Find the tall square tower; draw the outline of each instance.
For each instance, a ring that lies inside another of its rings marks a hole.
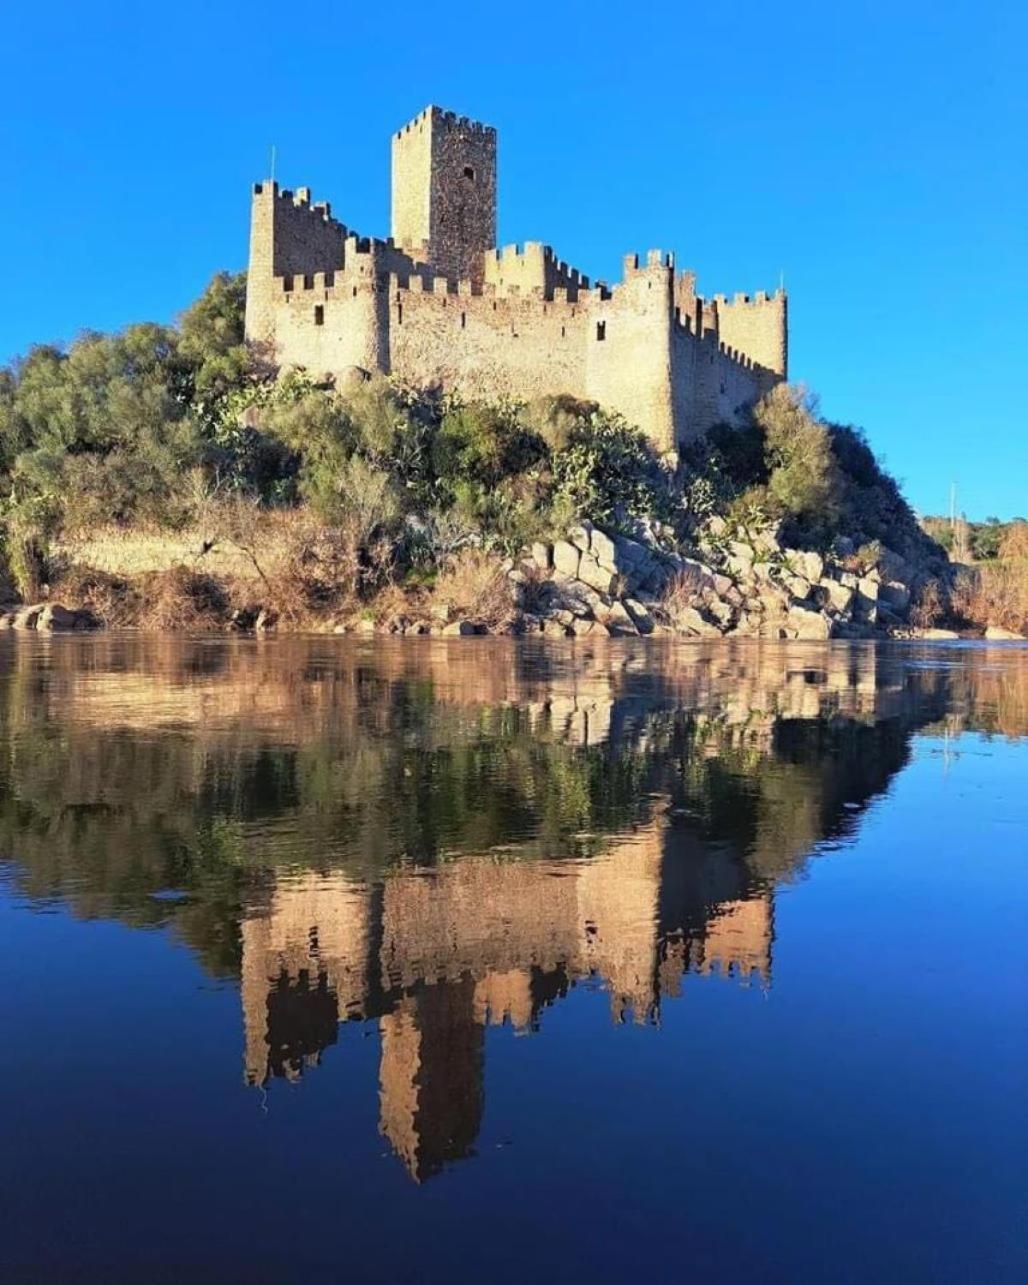
[[[431,105],[392,137],[392,235],[396,244],[416,259],[424,261],[446,275],[482,281],[484,253],[496,246],[496,129]]]

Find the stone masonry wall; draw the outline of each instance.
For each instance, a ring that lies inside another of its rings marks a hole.
[[[312,205],[308,188],[280,191],[276,182],[254,184],[252,204],[246,316],[246,337],[259,342],[273,342],[277,323],[275,278],[296,273],[330,272],[343,266],[344,250],[348,229],[333,218],[328,203]]]
[[[541,290],[546,298],[552,298],[556,289],[567,289],[570,300],[574,301],[579,290],[589,288],[589,278],[558,259],[550,247],[538,242],[526,242],[522,250],[517,244],[504,246],[502,250],[489,249],[484,256],[484,282],[495,287],[499,293],[506,293],[515,288],[525,295]]]
[[[491,292],[473,296],[465,285],[463,292],[450,292],[444,279],[436,279],[436,289],[425,289],[420,279],[414,276],[406,289],[394,280],[389,293],[388,371],[418,386],[436,385],[459,390],[466,396],[493,399],[499,396],[527,398],[566,392],[586,397],[585,362],[586,310],[565,300],[544,300],[515,293],[501,296]]]
[[[604,299],[601,291],[591,306],[591,325],[587,345],[586,394],[606,407],[620,412],[632,423],[641,426],[660,451],[673,451],[678,439],[673,411],[671,353],[671,299],[673,269],[658,251],[650,251],[646,267],[640,267],[637,256],[626,257],[623,282]]]
[[[432,265],[449,276],[470,278],[477,283],[482,280],[483,256],[496,245],[496,129],[435,109],[429,109],[432,114],[433,146],[431,169],[431,209],[430,252]]]
[[[726,347],[749,358],[752,362],[769,370],[783,378],[787,377],[787,300],[783,290],[769,296],[760,291],[753,298],[738,293],[732,302],[716,295],[719,338]]]
[[[474,398],[514,397],[524,399],[566,393],[597,402],[639,426],[664,452],[720,421],[737,422],[740,410],[768,388],[776,377],[724,352],[711,331],[701,339],[674,323],[669,311],[673,270],[654,253],[647,267],[628,266],[625,281],[614,287],[572,291],[557,287],[549,299],[541,289],[524,296],[517,286],[474,288],[470,282],[454,283],[429,271],[385,274],[385,267],[404,259],[390,246],[349,254],[342,272],[297,275],[278,282],[275,343],[280,364],[302,366],[316,375],[344,376],[354,368],[393,374],[416,386],[441,386]]]
[[[423,244],[427,247],[431,232],[430,216],[432,131],[426,110],[392,137],[391,192],[391,234],[396,245],[412,253]]]

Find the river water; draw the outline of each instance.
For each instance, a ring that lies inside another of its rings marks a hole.
[[[0,1281],[312,1281],[1014,1281],[1028,1278],[1028,649],[1017,645],[549,643],[490,640],[186,639],[117,635],[0,639],[0,1062]]]

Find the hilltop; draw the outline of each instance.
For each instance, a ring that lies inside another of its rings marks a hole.
[[[881,468],[859,430],[825,422],[804,391],[779,383],[735,426],[718,425],[671,460],[622,415],[572,396],[474,402],[375,375],[333,386],[296,369],[279,375],[244,338],[245,279],[220,273],[175,327],[141,324],[114,335],[84,334],[66,349],[39,346],[0,375],[0,465],[4,478],[3,530],[10,596],[38,609],[4,618],[25,627],[89,622],[159,628],[281,628],[408,632],[540,631],[558,636],[676,632],[688,636],[849,637],[937,625],[950,608],[953,573],[942,549],[923,532],[893,479]]]

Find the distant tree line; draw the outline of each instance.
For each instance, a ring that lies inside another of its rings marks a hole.
[[[923,527],[955,560],[964,562],[1015,561],[1028,560],[1028,518],[1018,516],[1005,523],[996,517],[987,517],[983,522],[972,522],[962,515],[955,518],[940,516],[928,516],[923,519]]]

